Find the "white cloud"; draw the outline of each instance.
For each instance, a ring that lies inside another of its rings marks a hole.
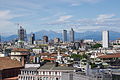
[[[64,2],[71,4],[71,6],[78,6],[83,3],[96,3],[104,0],[58,0]]]
[[[0,11],[0,20],[8,20],[12,19],[16,17],[20,17],[24,15],[21,15],[11,14],[10,10],[6,10],[4,11]]]
[[[80,2],[78,3],[85,2],[93,3],[98,2],[103,0],[60,0],[58,1],[70,2]]]
[[[81,4],[77,3],[73,3],[73,4],[70,5],[72,6],[79,6]]]
[[[47,17],[43,17],[43,18],[38,19],[44,21],[46,20],[49,20],[51,18]]]
[[[65,16],[60,16],[58,20],[56,20],[62,22],[67,20],[73,17],[72,15],[67,15]]]
[[[98,15],[97,19],[95,20],[97,20],[96,24],[102,23],[111,19],[116,15],[114,14],[100,14],[102,15]]]
[[[81,0],[79,1],[90,3],[95,3],[103,0]]]
[[[109,15],[105,14],[101,14],[103,15],[98,15],[98,17],[93,19],[85,18],[87,19],[72,20],[68,19],[64,20],[66,21],[62,20],[64,22],[60,22],[61,20],[58,22],[52,22],[46,25],[53,26],[57,27],[55,26],[57,26],[65,28],[63,29],[69,29],[67,28],[74,27],[72,28],[76,29],[76,31],[81,32],[90,30],[88,31],[96,31],[105,30],[103,29],[107,30],[111,30],[120,32],[120,27],[119,29],[120,25],[120,18],[115,18],[115,16],[114,18],[115,14],[107,14]]]
[[[3,31],[5,32],[1,34],[4,35],[4,33],[9,32],[7,33],[16,32],[14,31],[16,28],[16,26],[11,20],[17,17],[23,16],[21,15],[12,14],[10,10],[6,10],[4,11],[0,11],[0,31],[3,32]],[[9,33],[9,35],[10,35],[10,34]]]
[[[97,19],[97,20],[101,20],[113,18],[115,15],[116,14],[101,14],[103,15],[99,15]]]
[[[0,11],[0,20],[7,20],[12,18],[12,17],[9,13],[11,12],[8,10],[4,11]]]

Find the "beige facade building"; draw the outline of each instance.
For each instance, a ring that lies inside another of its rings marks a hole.
[[[58,66],[52,63],[48,63],[44,65],[39,68],[29,68],[23,69],[21,70],[21,74],[19,76],[19,80],[73,80],[72,76],[74,71],[74,68],[72,67],[62,66]]]

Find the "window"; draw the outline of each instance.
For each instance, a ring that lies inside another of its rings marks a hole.
[[[57,75],[57,72],[54,73]]]
[[[48,73],[51,74],[51,72]]]
[[[56,80],[59,80],[57,77]]]
[[[44,70],[43,72],[43,76],[45,74]]]

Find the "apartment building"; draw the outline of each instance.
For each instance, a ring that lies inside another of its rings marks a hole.
[[[39,68],[31,68],[21,69],[21,74],[19,76],[19,80],[73,80],[72,76],[73,77],[74,68],[73,67],[63,66],[59,66],[56,64],[50,63],[46,63],[46,64],[42,66]]]

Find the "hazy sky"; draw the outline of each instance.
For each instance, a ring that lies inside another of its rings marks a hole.
[[[75,29],[74,30],[79,32],[88,31],[110,30],[111,30],[120,32],[120,0],[0,0],[0,33],[5,35],[6,34],[13,34],[17,33],[18,25],[17,25],[18,23],[24,27],[28,33],[42,30],[51,30],[60,32],[61,30],[65,29],[69,30],[71,27]]]

